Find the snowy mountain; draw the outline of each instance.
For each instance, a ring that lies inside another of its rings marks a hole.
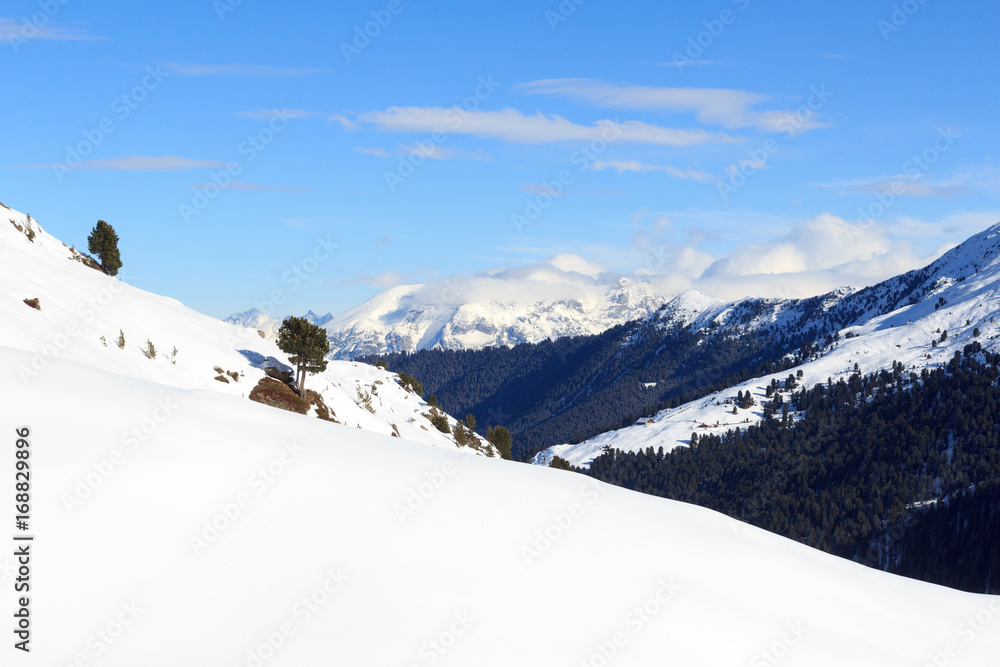
[[[243,327],[264,332],[264,337],[270,340],[276,340],[281,321],[267,316],[256,307],[241,313],[236,313],[224,319],[224,322],[237,325]]]
[[[853,375],[855,363],[863,375],[890,367],[895,360],[914,370],[943,366],[966,345],[976,340],[987,350],[1000,349],[1000,223],[971,238],[926,267],[861,290],[842,289],[810,300],[776,300],[750,299],[729,304],[703,301],[692,294],[680,295],[650,321],[664,328],[690,325],[707,336],[780,336],[796,330],[812,331],[817,352],[798,367],[748,381],[690,403],[652,415],[653,424],[636,425],[602,434],[575,445],[558,444],[537,455],[533,462],[546,465],[557,455],[584,468],[607,449],[638,451],[648,447],[669,449],[688,445],[692,431],[722,432],[761,420],[767,385],[802,371],[800,383],[808,386]],[[757,406],[732,415],[733,400],[740,391],[752,393]],[[683,299],[680,304],[696,304],[694,308],[671,305]],[[823,340],[833,333],[837,341]],[[700,312],[697,304],[706,303]]]
[[[334,318],[331,312],[321,316],[316,315],[313,311],[310,310],[302,317],[311,323],[317,326],[323,326]]]
[[[310,383],[321,388],[340,425],[250,402],[243,396],[264,370],[286,362],[271,342],[249,329],[219,322],[89,269],[71,251],[18,213],[3,211],[15,224],[0,226],[0,397],[9,412],[8,433],[19,427],[35,478],[31,506],[31,629],[31,655],[8,649],[13,667],[41,664],[171,667],[182,664],[263,666],[370,665],[694,665],[873,666],[946,663],[952,667],[992,666],[1000,649],[1000,598],[967,594],[866,569],[703,509],[618,489],[564,472],[487,459],[423,431],[417,413],[426,407],[379,369],[339,361]],[[0,559],[0,586],[10,592],[18,564],[10,549]],[[14,456],[0,457],[3,493],[13,497]],[[366,387],[378,392],[374,413],[360,407],[350,391]],[[240,377],[226,384],[213,378],[215,365]],[[403,438],[388,437],[388,420],[399,425]],[[156,342],[156,358],[142,354],[147,340]],[[113,344],[120,330],[127,339],[123,350]]]
[[[620,277],[609,284],[594,280],[574,282],[574,297],[550,299],[541,296],[551,291],[543,278],[532,275],[522,279],[517,294],[509,294],[509,286],[481,277],[475,288],[446,284],[401,286],[387,290],[359,306],[335,317],[324,325],[329,333],[332,358],[347,359],[393,352],[412,352],[423,349],[479,349],[489,346],[511,346],[570,336],[597,334],[617,324],[650,316],[666,299],[647,284]]]
[[[221,322],[188,309],[177,301],[140,290],[84,265],[90,260],[44,232],[38,223],[13,210],[1,210],[9,222],[0,226],[3,260],[0,264],[0,282],[7,297],[0,307],[0,341],[5,346],[33,352],[30,365],[14,367],[14,377],[29,386],[56,359],[64,359],[127,377],[191,391],[210,391],[247,399],[261,380],[292,370],[287,358],[268,337],[257,330],[268,323],[255,310],[243,314],[239,325]],[[309,377],[305,388],[317,391],[336,422],[437,447],[457,448],[454,438],[437,430],[426,416],[434,412],[424,401],[400,386],[397,376],[371,366],[348,362],[331,362],[326,372]],[[480,442],[482,453],[497,455],[493,447]],[[308,408],[313,419],[322,411],[317,407]],[[38,298],[38,310],[24,303]],[[125,343],[119,349],[119,335]],[[151,344],[156,355],[148,354]]]

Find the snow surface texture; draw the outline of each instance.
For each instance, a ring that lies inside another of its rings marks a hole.
[[[4,258],[0,265],[0,284],[8,297],[0,303],[0,343],[35,353],[28,364],[15,368],[13,379],[28,386],[44,373],[53,358],[64,358],[118,374],[183,389],[213,391],[246,398],[264,375],[265,366],[291,370],[287,357],[271,339],[262,339],[255,329],[224,323],[186,308],[177,301],[140,290],[69,259],[73,251],[32,222],[36,235],[32,242],[8,221],[13,220],[24,229],[27,224],[26,215],[0,208],[0,242]],[[388,435],[394,432],[410,441],[446,448],[458,447],[450,435],[441,434],[423,415],[430,410],[423,400],[402,388],[394,375],[368,365],[334,360],[324,373],[309,375],[305,388],[319,392],[339,423]],[[22,299],[40,298],[41,311],[30,309]],[[157,354],[154,360],[145,355],[147,341],[152,342]],[[116,347],[120,331],[125,336],[125,349]],[[483,449],[494,455],[496,449],[484,444]],[[238,380],[224,374],[228,371],[237,374]],[[315,407],[308,418],[315,419]]]
[[[260,405],[240,397],[241,384],[215,387],[203,380],[204,363],[237,364],[239,353],[218,360],[211,319],[199,319],[175,302],[124,286],[113,301],[26,381],[17,374],[36,360],[39,346],[63,329],[74,305],[108,287],[101,274],[66,261],[67,251],[55,240],[25,250],[7,230],[0,232],[0,365],[6,379],[0,386],[10,436],[15,426],[30,426],[35,489],[33,504],[32,654],[3,647],[5,666],[97,664],[106,667],[392,665],[776,665],[820,667],[910,665],[993,666],[1000,651],[1000,598],[967,594],[870,570],[734,521],[711,511],[603,485],[574,474],[480,457],[456,448],[422,446],[351,426],[334,425]],[[93,342],[108,324],[181,346],[176,367]],[[3,607],[12,609],[13,557],[4,549],[0,571]],[[4,494],[13,475],[13,456],[0,457]],[[41,313],[20,302],[28,296],[41,297]]]
[[[539,453],[532,462],[547,466],[556,454],[576,466],[586,467],[607,449],[634,451],[663,447],[665,451],[690,444],[691,433],[720,433],[761,421],[766,388],[774,378],[781,382],[791,374],[803,373],[797,384],[807,386],[849,378],[856,362],[862,375],[890,368],[894,360],[902,363],[912,372],[943,366],[966,345],[977,340],[984,348],[995,352],[1000,345],[1000,227],[996,225],[954,248],[925,269],[892,279],[870,289],[868,294],[844,288],[826,296],[821,307],[828,310],[848,298],[857,297],[865,306],[858,318],[858,324],[840,330],[840,340],[815,359],[790,370],[758,378],[682,406],[653,415],[654,425],[636,425],[601,434],[580,444],[559,444]],[[782,300],[771,300],[758,316],[748,321],[733,314],[746,308],[746,302],[728,304],[686,291],[654,316],[664,327],[693,325],[697,329],[706,330],[714,324],[725,329],[726,323],[739,319],[740,331],[747,332],[797,317]],[[751,393],[757,405],[732,415],[733,401],[740,391]],[[898,303],[899,293],[914,296],[914,303]],[[947,331],[947,340],[941,341],[943,332]]]

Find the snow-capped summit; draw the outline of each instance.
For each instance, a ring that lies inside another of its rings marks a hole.
[[[264,332],[264,337],[271,340],[276,340],[278,331],[280,327],[281,322],[268,316],[257,308],[252,308],[241,313],[236,313],[224,319],[225,322]]]
[[[318,316],[310,309],[303,317],[309,322],[317,326],[322,326],[334,318],[331,312],[322,316]]]
[[[325,324],[331,343],[331,357],[344,359],[394,352],[412,352],[423,349],[479,349],[490,346],[510,346],[570,336],[597,334],[626,321],[644,318],[655,312],[667,298],[647,284],[619,277],[605,282],[597,279],[594,266],[575,256],[556,256],[550,266],[534,269],[512,286],[511,281],[482,277],[455,282],[399,286],[381,293],[360,306],[335,317]]]

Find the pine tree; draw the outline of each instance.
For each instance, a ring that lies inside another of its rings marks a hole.
[[[318,373],[326,370],[327,364],[325,357],[329,352],[329,341],[323,329],[303,318],[289,317],[282,324],[279,330],[277,342],[279,348],[288,355],[291,362],[296,365],[296,383],[301,397],[306,398],[305,379],[307,373]]]
[[[512,439],[508,429],[502,426],[487,427],[486,440],[496,447],[503,459],[512,460],[511,444],[512,446]]]
[[[122,265],[118,245],[119,238],[113,227],[103,220],[99,220],[88,238],[88,249],[100,259],[102,272],[112,276],[117,274]]]
[[[119,336],[117,341],[117,345],[120,349],[124,349],[125,345],[125,338],[122,330],[120,330]]]

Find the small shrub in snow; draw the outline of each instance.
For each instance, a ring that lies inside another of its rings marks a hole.
[[[147,340],[146,347],[143,352],[147,358],[152,359],[156,359],[156,350],[154,345],[148,338]]]
[[[39,300],[38,298],[27,299],[27,298],[22,301],[30,307],[40,311],[41,310]]]
[[[124,335],[122,330],[120,330],[120,333],[116,344],[120,349],[124,349],[126,344]]]

